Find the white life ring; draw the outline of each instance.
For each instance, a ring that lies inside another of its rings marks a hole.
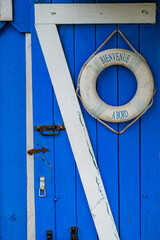
[[[82,101],[85,107],[92,116],[109,122],[124,122],[132,119],[136,117],[145,110],[153,97],[154,85],[153,77],[150,69],[146,61],[141,55],[134,52],[123,49],[110,49],[101,52],[95,55],[87,64],[83,70],[80,77],[80,90]],[[106,68],[113,65],[121,65],[131,70],[134,74],[136,78],[137,82],[137,90],[135,95],[130,102],[124,105],[120,106],[113,106],[109,105],[100,99],[97,93],[96,86],[97,79],[99,74]]]

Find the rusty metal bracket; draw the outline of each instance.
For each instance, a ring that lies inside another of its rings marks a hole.
[[[30,155],[31,155],[42,152],[42,153],[46,153],[45,152],[50,150],[47,148],[42,147],[42,149],[34,149],[28,150],[27,154],[28,153]]]
[[[78,228],[75,226],[70,228],[71,236],[71,240],[78,240]]]
[[[65,129],[64,125],[38,125],[40,126],[35,126],[35,131],[38,131],[42,134],[40,135],[47,136],[53,136],[58,135],[60,131],[64,131]],[[42,133],[45,131],[52,131],[55,133]]]

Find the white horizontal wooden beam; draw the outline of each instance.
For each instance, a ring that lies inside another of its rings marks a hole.
[[[56,24],[154,24],[156,21],[156,3],[122,3],[118,4],[114,3],[112,4],[106,3],[108,4],[35,4],[35,24],[50,24],[48,23]]]
[[[0,21],[12,21],[13,19],[13,4],[12,0],[0,0]]]

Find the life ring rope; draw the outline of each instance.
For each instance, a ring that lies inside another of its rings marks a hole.
[[[77,87],[76,92],[77,96],[78,96],[87,112],[93,117],[100,122],[109,129],[113,132],[117,134],[122,134],[126,130],[142,116],[152,105],[153,103],[153,97],[156,91],[156,89],[154,88],[152,96],[150,103],[146,106],[144,110],[127,125],[119,132],[115,130],[111,127],[105,122],[98,117],[98,114],[97,116],[90,111],[89,110],[85,105],[81,96],[79,93],[80,87],[80,79],[83,71],[86,66],[92,59],[99,51],[112,37],[115,33],[119,33],[131,48],[136,54],[146,62],[145,58],[135,50],[135,49],[132,45],[127,39],[122,32],[118,29],[115,30],[115,31],[111,33],[111,34],[101,45],[89,58],[84,64],[81,69],[80,73],[78,77]],[[97,69],[97,66],[94,67],[94,64],[91,66],[95,68],[93,69],[96,73]],[[137,65],[135,62],[135,67],[136,69]],[[133,60],[134,62],[134,59]],[[133,67],[133,64],[132,65]]]

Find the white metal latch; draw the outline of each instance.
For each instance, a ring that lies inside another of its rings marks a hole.
[[[45,197],[46,195],[45,182],[45,177],[40,177],[40,184],[39,193],[39,197]]]

